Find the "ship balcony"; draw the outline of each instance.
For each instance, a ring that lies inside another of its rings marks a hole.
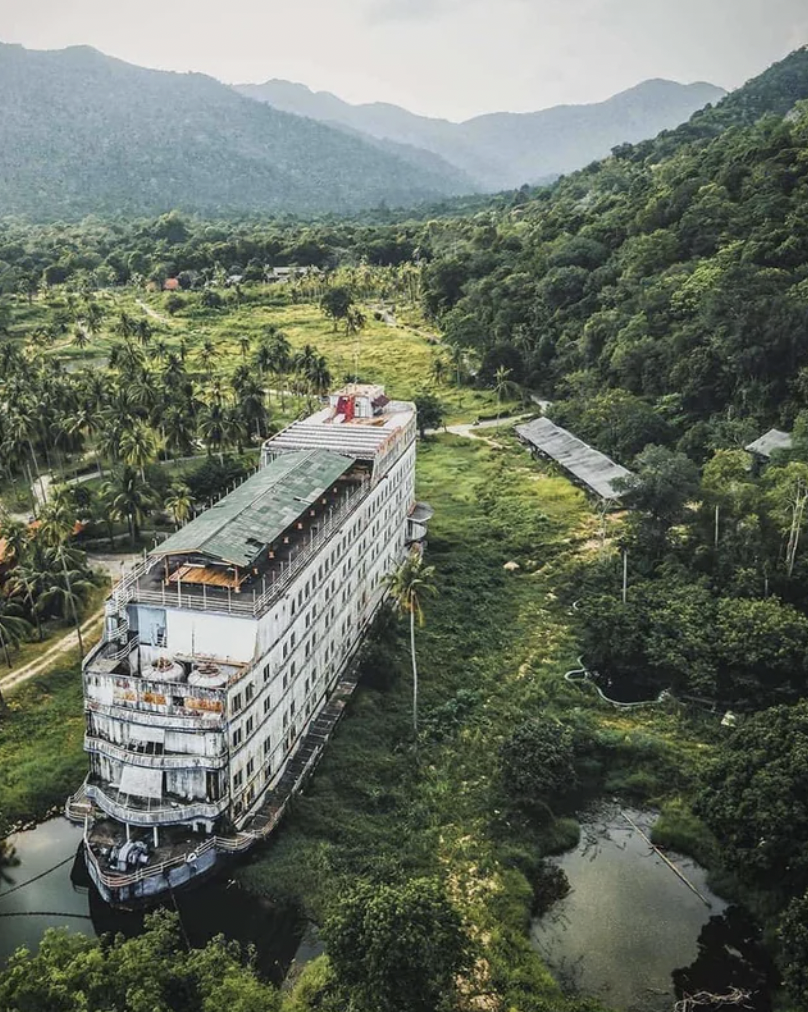
[[[165,795],[159,799],[137,797],[124,794],[110,784],[88,781],[85,788],[86,797],[93,801],[104,813],[122,823],[145,827],[168,825],[190,824],[196,820],[216,820],[227,810],[229,802],[227,795],[218,801],[190,801],[184,798]]]
[[[228,761],[226,753],[210,756],[196,754],[163,752],[158,754],[129,749],[98,736],[86,735],[84,741],[84,751],[106,756],[110,759],[132,765],[155,769],[172,770],[214,770],[223,769]]]
[[[340,483],[338,492],[330,492],[303,512],[294,526],[270,546],[267,554],[252,571],[242,574],[237,586],[212,584],[179,579],[187,559],[183,556],[180,561],[151,556],[139,564],[114,588],[112,597],[119,613],[130,603],[139,603],[152,606],[225,613],[244,618],[256,618],[266,613],[328,541],[339,531],[371,491],[371,479],[364,477]]]

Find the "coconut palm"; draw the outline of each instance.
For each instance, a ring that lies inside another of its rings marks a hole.
[[[497,398],[497,419],[500,418],[501,412],[502,400],[509,395],[514,396],[519,393],[519,388],[518,384],[511,380],[512,371],[504,366],[500,365],[496,370],[494,387]]]
[[[242,335],[239,339],[239,347],[242,361],[246,361],[246,358],[251,346],[251,338],[246,335]]]
[[[185,408],[179,405],[170,405],[162,416],[162,426],[167,448],[174,457],[189,454],[193,448],[195,433],[193,422]]]
[[[424,565],[421,553],[414,549],[407,558],[388,578],[388,588],[393,601],[394,608],[399,615],[408,614],[410,629],[410,643],[413,683],[413,727],[417,734],[418,720],[418,677],[415,644],[415,631],[416,619],[419,625],[424,625],[424,613],[422,603],[422,597],[427,594],[434,594],[434,567]]]
[[[447,368],[445,359],[440,355],[435,355],[432,360],[430,369],[432,377],[436,384],[442,384],[445,379]]]
[[[164,504],[165,508],[171,515],[177,529],[189,519],[193,508],[194,498],[186,484],[176,484],[171,486],[169,495],[166,499]]]
[[[45,546],[53,549],[54,558],[60,562],[65,580],[64,591],[72,613],[76,629],[80,656],[83,657],[84,651],[76,599],[72,589],[71,577],[67,562],[66,546],[76,527],[76,515],[67,496],[56,496],[43,506],[40,512],[40,525],[37,536]]]
[[[89,344],[89,336],[87,330],[80,324],[75,327],[73,338],[73,343],[78,350],[83,350]]]
[[[156,459],[162,446],[162,441],[158,433],[147,424],[138,420],[122,431],[120,441],[120,455],[124,462],[131,467],[136,468],[145,483],[145,467]]]
[[[26,598],[36,625],[38,639],[42,641],[43,635],[35,600],[32,583],[28,579],[25,567],[31,545],[31,533],[28,525],[11,517],[6,513],[0,513],[0,540],[5,541],[5,555],[4,562],[11,565],[8,581],[12,595],[18,591]]]
[[[11,669],[10,647],[16,648],[23,639],[30,634],[31,628],[29,624],[25,619],[23,610],[17,601],[7,596],[0,596],[0,649],[2,649],[7,666]]]
[[[199,420],[199,429],[200,435],[205,444],[209,456],[216,452],[220,453],[226,438],[226,425],[225,412],[220,399],[214,399],[203,406]]]
[[[102,487],[101,494],[108,504],[111,517],[117,521],[126,521],[132,545],[137,543],[141,526],[145,517],[155,504],[154,492],[138,471],[131,466],[125,465],[107,482]]]

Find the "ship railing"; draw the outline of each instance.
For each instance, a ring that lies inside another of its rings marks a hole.
[[[97,735],[84,735],[84,750],[88,752],[97,752],[118,761],[132,765],[153,768],[176,769],[222,769],[227,762],[227,754],[223,752],[214,756],[183,753],[147,753],[131,750]]]
[[[102,789],[96,785],[87,783],[85,788],[87,795],[106,813],[121,822],[140,826],[167,825],[189,822],[195,819],[216,819],[227,807],[227,797],[218,802],[196,802],[184,803],[178,802],[174,805],[151,808],[140,808],[124,804],[114,800]]]
[[[161,876],[171,870],[187,864],[192,864],[213,849],[227,853],[241,853],[250,848],[257,841],[253,834],[240,833],[233,837],[210,837],[186,853],[159,863],[142,867],[130,873],[122,873],[102,869],[97,856],[89,847],[85,847],[86,858],[93,863],[97,876],[104,885],[111,889],[119,889],[134,885],[155,876]]]
[[[320,528],[297,552],[287,563],[281,563],[266,591],[238,594],[228,593],[227,597],[210,594],[201,595],[184,591],[178,581],[175,589],[145,590],[139,587],[139,579],[148,573],[157,560],[149,560],[140,564],[120,582],[113,595],[116,605],[120,609],[131,601],[163,607],[174,606],[187,610],[211,611],[253,617],[262,615],[276,598],[281,595],[322,547],[339,529],[346,518],[369,493],[371,484],[369,479],[363,479],[358,490],[349,495],[341,505],[329,515]]]

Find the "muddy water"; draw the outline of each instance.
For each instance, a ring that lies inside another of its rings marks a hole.
[[[722,915],[727,905],[707,888],[705,871],[689,859],[668,854],[710,905],[706,904],[680,880],[621,815],[614,806],[585,821],[579,846],[556,861],[569,878],[570,893],[532,925],[532,941],[564,987],[597,997],[615,1008],[640,1012],[669,1012],[675,999],[672,971],[693,963],[699,954],[698,937],[711,917]],[[650,835],[652,814],[627,810],[632,819]]]

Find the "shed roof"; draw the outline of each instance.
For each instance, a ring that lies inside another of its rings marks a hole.
[[[275,459],[215,505],[197,517],[150,553],[156,556],[197,553],[237,566],[248,567],[267,545],[275,540],[337,479],[347,472],[354,463],[354,459],[320,449],[313,449],[285,454]]]
[[[747,451],[767,459],[777,450],[791,449],[792,445],[792,436],[788,433],[773,428],[757,439],[745,447]]]
[[[515,428],[518,435],[542,453],[556,461],[589,489],[604,499],[616,499],[620,497],[613,487],[614,480],[631,476],[629,470],[613,461],[604,454],[588,445],[568,431],[545,418],[540,418]]]

